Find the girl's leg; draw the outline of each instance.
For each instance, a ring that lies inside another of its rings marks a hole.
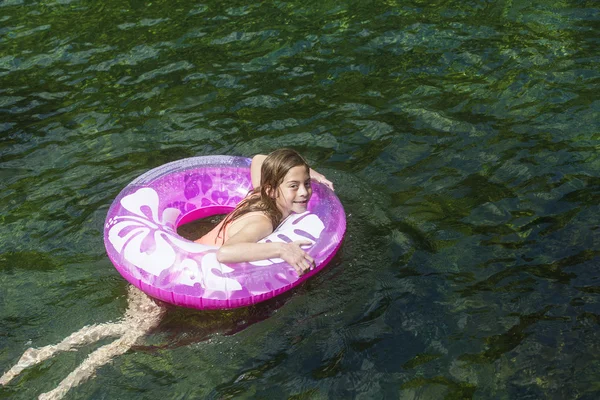
[[[87,344],[93,343],[107,337],[123,336],[128,332],[134,333],[142,332],[137,338],[158,324],[165,310],[164,304],[154,300],[133,286],[128,287],[128,307],[125,314],[125,318],[119,322],[87,326],[72,334],[56,345],[49,345],[39,349],[29,348],[12,368],[0,377],[0,385],[5,385],[25,369],[49,358],[61,351],[70,351]]]
[[[122,323],[109,323],[87,326],[72,334],[56,345],[50,345],[37,349],[31,348],[27,349],[17,363],[0,378],[0,385],[5,385],[26,368],[30,367],[54,356],[57,352],[66,351],[70,351],[82,346],[92,343],[107,337],[122,336],[126,331],[126,326]]]
[[[158,325],[166,309],[162,303],[159,303],[140,292],[135,289],[131,289],[129,295],[129,299],[130,303],[125,318],[121,324],[125,328],[125,332],[122,337],[107,345],[101,347],[89,355],[83,363],[72,372],[60,383],[58,387],[51,391],[40,395],[39,400],[54,400],[61,399],[71,388],[76,386],[83,382],[93,375],[97,368],[107,363],[113,358],[126,352],[135,344],[137,340]]]
[[[39,396],[39,400],[55,400],[62,399],[65,394],[73,387],[78,385],[86,380],[94,374],[97,368],[107,363],[113,358],[126,352],[135,342],[139,338],[146,332],[139,330],[134,330],[127,333],[120,338],[109,344],[101,347],[92,353],[52,391],[43,394]]]

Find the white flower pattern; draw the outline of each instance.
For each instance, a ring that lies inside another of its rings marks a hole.
[[[210,292],[224,291],[226,287],[230,290],[241,290],[241,285],[236,281],[223,276],[221,274],[232,272],[231,268],[219,263],[214,255],[215,249],[207,246],[183,240],[175,234],[168,226],[180,214],[179,210],[172,208],[166,208],[159,219],[159,196],[153,188],[142,188],[131,194],[123,197],[121,201],[123,208],[134,215],[122,215],[116,216],[107,222],[108,236],[109,241],[114,247],[117,252],[123,256],[124,260],[137,268],[131,268],[129,272],[138,279],[143,278],[143,271],[157,277],[167,271],[170,279],[160,286],[164,287],[174,283],[176,277],[177,284],[192,286],[198,282],[198,276],[202,277],[202,287]],[[154,278],[154,284],[164,281]],[[215,268],[219,270],[220,274],[213,273]],[[143,210],[148,209],[149,217]]]

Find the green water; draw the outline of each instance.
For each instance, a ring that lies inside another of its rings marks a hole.
[[[105,255],[102,235],[105,215],[112,200],[127,183],[151,168],[184,157],[213,154],[250,155],[293,146],[332,181],[347,213],[348,228],[345,242],[330,267],[298,289],[263,305],[231,311],[170,310],[166,319],[136,347],[97,371],[96,377],[68,392],[67,399],[206,399],[248,398],[337,399],[595,399],[600,397],[600,57],[600,9],[594,0],[268,2],[0,0],[0,374],[9,369],[27,348],[54,344],[86,325],[118,320],[125,313],[127,285]],[[62,354],[26,370],[0,391],[0,398],[31,399],[54,388],[100,344]]]

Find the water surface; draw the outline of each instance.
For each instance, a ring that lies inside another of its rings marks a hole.
[[[127,285],[106,257],[102,237],[104,219],[111,201],[127,183],[151,168],[188,156],[219,154],[250,156],[284,146],[296,148],[333,182],[348,214],[346,241],[330,267],[295,291],[262,305],[230,311],[170,310],[165,320],[135,348],[98,370],[95,378],[68,392],[68,399],[131,398],[465,399],[596,399],[600,394],[600,158],[600,55],[600,11],[595,2],[583,0],[443,1],[249,2],[6,0],[0,4],[0,371],[7,371],[27,348],[54,344],[86,325],[118,320],[124,314]],[[60,355],[27,370],[0,391],[1,398],[31,399],[56,387],[97,345]]]

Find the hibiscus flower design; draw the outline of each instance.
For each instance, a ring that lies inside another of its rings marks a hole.
[[[189,200],[201,194],[208,192],[212,188],[213,184],[212,177],[208,174],[204,174],[194,173],[192,174],[185,175],[184,180],[184,195],[187,200]]]
[[[325,227],[323,223],[317,215],[313,214],[309,211],[305,211],[304,213],[291,215],[285,220],[281,224],[274,233],[263,239],[258,243],[269,242],[284,242],[288,243],[299,240],[310,241],[314,245],[318,240]],[[283,263],[285,260],[278,258],[263,260],[251,262],[250,264],[260,266],[267,266],[278,263]]]
[[[214,248],[184,240],[177,235],[171,227],[181,212],[175,208],[165,208],[159,218],[159,196],[153,188],[142,188],[131,194],[123,197],[119,203],[127,212],[109,219],[107,223],[108,240],[124,261],[129,272],[135,277],[162,288],[179,284],[190,286],[200,283],[203,288],[212,292],[220,291],[227,287],[231,290],[238,290],[242,287],[237,281],[223,277],[223,273],[231,273],[232,269],[216,261]]]

